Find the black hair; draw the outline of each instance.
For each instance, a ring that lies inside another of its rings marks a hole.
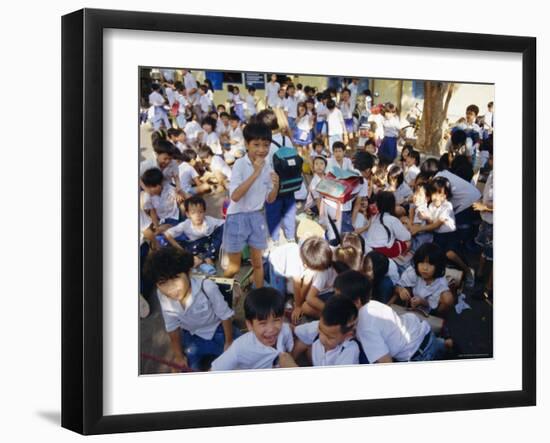
[[[248,91],[251,92],[255,92],[256,90],[257,89],[253,86],[248,86]]]
[[[366,304],[370,299],[372,287],[367,277],[360,272],[353,270],[348,270],[338,275],[334,282],[334,288],[339,292],[340,296],[347,297],[353,301],[360,300],[362,305]]]
[[[424,161],[420,167],[422,173],[423,172],[428,174],[431,176],[435,175],[439,170],[439,161],[435,158],[430,157],[425,160]]]
[[[412,147],[414,146],[409,143],[408,143],[404,145],[401,151],[401,161],[404,161],[403,152],[405,150],[407,150],[409,152],[409,156],[410,155],[414,148]]]
[[[209,92],[208,91],[208,86],[204,84],[202,85],[200,85],[199,88],[200,89],[205,93]]]
[[[206,158],[214,156],[214,154],[210,147],[208,146],[201,146],[198,150],[197,155],[198,153],[198,156],[201,160]]]
[[[372,98],[372,93],[370,89],[365,89],[363,92],[363,94],[367,96],[371,96]]]
[[[388,213],[391,215],[394,215],[395,209],[396,204],[395,199],[393,192],[387,191],[380,191],[376,194],[375,199],[376,205],[378,209],[380,222],[384,228],[388,237],[388,241],[391,237],[390,229],[384,224],[383,219],[385,214]]]
[[[332,99],[331,98],[327,101],[326,107],[330,110],[334,109],[336,106],[336,102]]]
[[[164,129],[160,129],[156,131],[154,131],[151,135],[151,141],[153,148],[159,140],[166,140],[167,136],[167,134],[165,130]]]
[[[351,299],[346,297],[331,296],[326,302],[321,314],[321,318],[326,326],[339,326],[342,334],[346,334],[355,328],[355,319],[356,321],[358,314],[357,308]]]
[[[428,262],[435,267],[434,278],[442,277],[445,275],[446,263],[446,257],[445,253],[441,247],[434,243],[425,243],[418,248],[413,257],[413,260],[416,274],[420,276],[418,269],[418,264],[428,259]]]
[[[301,90],[303,87],[304,86],[300,83],[297,83],[296,88],[296,89]]]
[[[442,154],[439,160],[439,168],[441,171],[450,169],[451,160],[450,159],[450,155],[449,153],[446,153]]]
[[[464,155],[458,155],[453,159],[450,170],[452,173],[460,177],[469,183],[471,181],[474,174],[472,164],[468,157]]]
[[[158,91],[162,88],[160,88],[160,84],[156,83],[152,83],[151,85],[151,89],[154,91]]]
[[[167,140],[161,139],[160,139],[155,143],[154,148],[154,150],[157,155],[163,154],[167,154],[171,156],[172,156],[175,150],[177,149],[172,143]]]
[[[371,283],[375,289],[381,281],[386,275],[389,269],[389,259],[383,254],[377,251],[373,250],[366,255],[363,264],[363,272],[366,272],[367,262],[369,260],[371,260],[374,277],[373,275],[373,280]]]
[[[312,143],[313,148],[318,145],[322,146],[324,148],[325,145],[324,144],[323,140],[319,138],[315,138]]]
[[[197,158],[197,153],[192,149],[186,149],[180,154],[180,158],[182,162],[188,163],[193,160]]]
[[[239,115],[238,117],[236,114],[231,114],[231,117],[230,115],[229,120],[234,121],[240,121]]]
[[[194,259],[192,254],[185,250],[177,249],[171,246],[167,246],[150,253],[146,259],[144,266],[144,272],[152,282],[154,284],[162,283],[175,278],[182,273],[188,274],[194,264]]]
[[[490,101],[487,105],[487,107],[493,107],[494,106],[494,102],[492,101]]]
[[[263,288],[252,289],[247,295],[244,301],[244,309],[245,319],[252,322],[255,319],[260,321],[265,320],[271,315],[274,317],[282,317],[284,313],[284,306],[285,300],[281,293],[272,287],[261,287]]]
[[[374,166],[375,162],[375,157],[368,152],[364,151],[357,151],[353,159],[353,165],[356,169],[360,171],[364,171],[370,169]]]
[[[470,105],[466,107],[466,113],[471,112],[475,113],[476,117],[479,113],[479,107],[477,105],[473,104]]]
[[[439,176],[434,178],[431,182],[431,193],[439,193],[444,192],[448,200],[449,199],[452,198],[452,193],[450,181],[447,178]]]
[[[452,145],[459,147],[464,145],[466,143],[467,135],[465,131],[461,129],[455,129],[451,134],[451,141]]]
[[[376,142],[374,138],[368,138],[365,142],[365,147],[369,145],[376,146]]]
[[[252,122],[245,126],[243,132],[243,136],[246,142],[248,143],[254,140],[263,140],[271,142],[272,138],[272,130],[265,123],[257,121],[259,122]]]
[[[180,128],[169,128],[167,131],[168,138],[169,137],[176,137],[183,133],[184,131]]]
[[[201,206],[205,211],[206,209],[206,202],[201,196],[195,195],[188,198],[184,201],[184,205],[185,211],[188,211],[190,205],[197,205]]]
[[[420,163],[420,152],[416,150],[412,149],[411,149],[409,153],[409,157],[412,157],[414,160],[416,166],[418,166]]]
[[[306,239],[302,244],[300,248],[300,255],[303,262],[308,268],[318,271],[322,271],[328,269],[332,264],[332,256],[333,254],[328,241],[321,237],[317,237],[313,236]]]
[[[322,160],[324,162],[325,166],[325,169],[328,163],[327,159],[324,156],[320,155],[319,155],[314,158],[312,163],[313,163],[318,159]]]
[[[205,125],[205,124],[210,125],[210,126],[214,131],[217,125],[217,124],[216,120],[209,116],[205,117],[204,117],[201,123],[201,127]]]
[[[220,118],[223,117],[225,117],[230,118],[230,117],[229,113],[228,113],[224,111],[225,112],[221,112],[220,114]]]
[[[336,149],[341,149],[345,151],[346,148],[344,143],[340,141],[335,141],[337,142],[334,142],[332,147],[333,151]]]
[[[349,93],[351,96],[351,92],[349,88],[348,90],[347,86],[345,89],[344,87],[341,91],[341,95],[342,94],[345,92]]]
[[[389,170],[387,174],[387,179],[388,183],[389,183],[391,179],[396,180],[396,188],[397,188],[403,184],[404,180],[404,175],[403,170],[400,166],[396,165],[393,165]]]
[[[158,168],[152,168],[147,170],[142,174],[141,178],[145,186],[149,187],[161,185],[164,179],[162,171]]]
[[[278,122],[277,117],[274,111],[270,109],[266,109],[261,111],[254,117],[253,121],[265,124],[272,130],[270,131],[275,131],[279,129],[279,125]]]

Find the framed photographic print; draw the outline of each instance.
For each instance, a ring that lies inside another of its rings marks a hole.
[[[523,406],[536,404],[536,293],[535,38],[235,18],[84,9],[62,17],[62,137],[63,181],[62,426],[83,434],[92,434]]]

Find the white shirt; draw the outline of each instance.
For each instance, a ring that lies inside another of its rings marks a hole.
[[[170,185],[163,185],[161,194],[152,196],[147,193],[145,194],[143,206],[145,210],[149,210],[154,209],[161,223],[161,224],[168,218],[175,219],[179,219],[179,210],[177,205],[175,188]]]
[[[256,105],[256,100],[255,96],[248,94],[246,98],[246,101],[248,112],[252,115],[256,114],[257,110]]]
[[[444,223],[438,228],[433,232],[442,233],[447,233],[456,231],[456,225],[455,218],[452,205],[449,201],[445,201],[438,208],[434,203],[430,203],[428,207],[428,213],[433,222],[438,221],[443,221]]]
[[[167,230],[166,233],[174,238],[178,237],[182,234],[185,234],[191,242],[211,235],[215,229],[224,224],[224,220],[215,218],[210,216],[205,216],[202,226],[195,226],[190,219],[188,219]]]
[[[297,243],[291,242],[279,246],[270,251],[268,260],[277,274],[287,279],[287,293],[294,293],[293,283],[292,279],[299,279],[302,275],[304,271],[304,267],[300,255],[300,247]]]
[[[216,125],[216,131],[220,136],[225,133],[229,133],[229,132],[231,129],[231,127],[229,123],[227,123],[227,125],[224,124],[221,118],[219,118]]]
[[[198,92],[193,93],[195,94],[190,94],[191,89],[197,89],[198,87],[197,83],[194,77],[191,72],[187,72],[184,77],[184,85],[188,95],[188,100],[194,103],[197,99]]]
[[[199,175],[193,166],[186,162],[182,162],[179,166],[179,173],[180,185],[181,189],[185,192],[189,192],[190,189],[195,185],[194,180]]]
[[[275,347],[269,347],[260,342],[256,336],[252,331],[246,333],[234,340],[230,347],[212,363],[211,371],[219,371],[239,369],[264,369],[276,367],[279,354],[283,352],[291,352],[293,348],[294,344],[292,333],[288,324],[284,322],[277,338],[277,342]]]
[[[385,247],[390,247],[394,244],[396,240],[407,241],[411,239],[411,235],[398,218],[386,213],[383,217],[383,222],[390,232],[388,237],[388,233],[380,221],[380,214],[377,214],[373,217],[365,239],[368,246],[372,248]]]
[[[216,171],[220,171],[229,180],[231,180],[232,176],[232,170],[222,157],[217,155],[214,155],[209,166],[210,171],[214,172]]]
[[[374,363],[382,357],[388,354],[397,361],[408,361],[418,349],[424,338],[431,330],[428,323],[420,320],[412,313],[407,313],[400,317],[392,308],[375,300],[371,300],[359,310],[356,334],[370,363]]]
[[[195,277],[191,277],[191,295],[185,300],[183,304],[176,300],[169,298],[157,290],[157,294],[160,304],[165,324],[165,328],[168,333],[174,331],[178,328],[185,330],[206,340],[212,339],[217,328],[221,321],[231,318],[234,314],[233,310],[229,308],[217,286],[213,281],[207,279],[203,280]]]
[[[449,291],[448,283],[445,277],[441,277],[434,279],[435,280],[428,285],[425,280],[416,273],[414,266],[409,266],[403,273],[397,285],[403,288],[412,288],[413,295],[428,301],[429,307],[431,309],[437,309],[439,303],[440,297],[443,292]]]
[[[297,116],[297,107],[298,101],[296,97],[292,96],[289,96],[283,100],[283,105],[284,109],[287,113],[288,117],[292,118],[296,118]]]
[[[335,135],[342,135],[345,131],[345,127],[343,119],[342,112],[338,108],[334,108],[331,112],[330,110],[327,117],[328,127],[328,136]]]
[[[358,84],[350,83],[347,87],[350,91],[350,100],[352,113],[355,109],[357,101],[358,88]]]
[[[266,99],[267,103],[269,106],[273,106],[273,102],[274,104],[276,98],[278,98],[278,93],[280,88],[280,84],[277,82],[271,83],[273,82],[268,82],[265,89],[266,95]]]
[[[149,96],[149,101],[150,105],[155,106],[163,106],[165,102],[164,98],[161,94],[156,91],[153,91]]]
[[[337,276],[337,274],[332,266],[327,269],[323,271],[318,271],[307,269],[303,272],[306,274],[313,274],[312,282],[311,285],[316,288],[320,295],[334,291],[334,282]]]
[[[316,102],[315,107],[316,112],[317,116],[316,119],[318,122],[324,121],[327,119],[328,113],[328,109],[324,103],[320,102]]]
[[[344,119],[349,119],[353,117],[353,113],[351,100],[347,102],[343,101],[340,102],[339,107],[342,113]]]
[[[321,180],[322,178],[316,174],[314,174],[309,186],[309,190],[313,199],[317,199],[321,197],[319,193],[315,190],[318,184]]]
[[[203,113],[207,113],[210,110],[212,103],[208,95],[205,94],[200,96],[199,101],[200,106]]]
[[[227,211],[227,215],[238,213],[259,211],[263,209],[266,199],[272,188],[271,173],[274,171],[267,160],[260,174],[256,179],[248,190],[237,203],[231,199]],[[253,174],[254,168],[248,154],[236,161],[233,168],[229,192],[230,197],[237,188],[248,178]]]
[[[179,176],[179,166],[175,160],[171,160],[169,164],[162,170],[161,170],[164,178],[163,181],[163,186],[165,185],[167,186],[171,183],[173,178]],[[160,168],[156,159],[148,159],[140,162],[140,178],[145,171],[156,168],[160,170]]]
[[[388,270],[386,274],[392,281],[393,284],[396,285],[400,278],[400,277],[397,265],[392,258],[388,258],[389,264]]]
[[[336,167],[346,170],[354,170],[353,166],[352,161],[350,158],[346,157],[343,158],[342,163],[343,164],[339,164],[336,159],[332,155],[327,161],[326,173],[327,172],[331,172],[335,166]]]
[[[416,165],[411,165],[407,170],[404,178],[406,183],[410,185],[413,183],[420,172],[420,168]]]
[[[472,204],[480,199],[481,195],[480,191],[473,185],[447,170],[436,173],[436,177],[444,177],[448,179],[451,185],[451,189],[453,197],[450,200],[454,210],[455,215],[472,206]]]
[[[215,155],[221,155],[222,153],[222,149],[218,135],[216,132],[212,132],[208,133],[205,132],[205,134],[203,138],[203,143],[210,147],[212,151]]]
[[[234,128],[236,129],[231,128],[229,132],[229,137],[231,141],[233,141],[237,142],[236,144],[232,144],[231,147],[232,151],[239,149],[244,149],[245,145],[245,143],[242,129],[240,127]]]
[[[491,171],[488,177],[484,188],[482,202],[487,205],[488,204],[493,205],[493,171]],[[485,223],[493,224],[493,211],[480,211],[480,216]]]
[[[199,133],[203,131],[199,123],[193,120],[185,124],[184,130],[187,137],[190,141],[198,139],[197,138]]]
[[[297,128],[301,130],[302,131],[310,131],[312,128],[312,120],[311,115],[307,114],[302,117],[297,119],[296,124]]]
[[[384,137],[398,137],[401,127],[400,121],[398,117],[396,116],[392,116],[394,117],[388,118],[390,119],[384,118],[382,123],[384,132]]]
[[[359,356],[360,352],[358,344],[353,340],[348,338],[331,350],[326,351],[319,338],[319,321],[313,321],[295,327],[294,333],[304,344],[312,346],[311,350],[313,366],[324,366],[347,365],[359,364]]]
[[[408,202],[408,199],[413,193],[411,189],[408,184],[404,181],[394,192],[394,196],[397,204],[399,205]]]

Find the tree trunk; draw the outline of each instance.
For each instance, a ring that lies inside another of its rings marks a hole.
[[[417,142],[417,149],[428,154],[434,155],[440,157],[443,143],[443,128],[447,115],[448,108],[454,87],[453,83],[429,81],[424,81],[424,97],[423,112],[420,125]]]

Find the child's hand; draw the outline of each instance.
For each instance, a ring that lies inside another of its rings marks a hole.
[[[293,358],[290,354],[286,352],[283,352],[279,354],[279,364],[281,368],[296,367],[298,366]]]
[[[300,319],[301,319],[303,312],[301,307],[299,306],[295,306],[291,314],[291,319],[293,324],[297,324]]]
[[[406,226],[409,231],[413,237],[415,235],[419,232],[420,229],[420,226],[415,224],[411,225],[408,225]]]
[[[178,366],[187,367],[188,367],[188,362],[186,356],[182,355],[183,356],[176,357],[173,359],[173,363]],[[178,373],[183,371],[182,370],[174,368],[172,368],[172,372],[174,373]]]
[[[271,175],[271,179],[273,186],[274,189],[278,189],[279,185],[279,177],[276,173],[272,172]]]
[[[419,297],[415,296],[410,299],[411,308],[412,306],[413,310],[415,308],[422,305],[422,299]]]
[[[482,212],[487,210],[487,206],[481,202],[474,202],[473,205],[473,209],[476,211],[480,211]]]
[[[398,290],[398,294],[401,300],[405,302],[407,302],[411,300],[411,297],[409,292],[407,289],[399,287]]]
[[[265,163],[265,159],[259,157],[253,162],[254,172],[258,173],[262,171],[263,168]]]

